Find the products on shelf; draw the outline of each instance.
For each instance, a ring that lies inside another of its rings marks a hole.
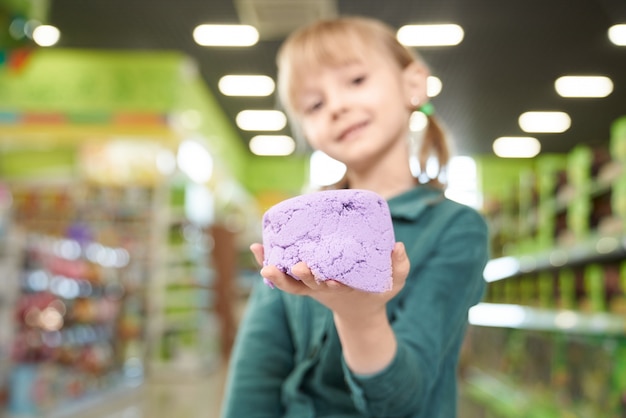
[[[94,389],[99,390],[116,383],[123,377],[123,367],[126,359],[119,330],[122,306],[126,292],[121,271],[131,259],[125,249],[107,247],[90,240],[79,241],[75,231],[62,238],[30,234],[26,250],[24,268],[20,279],[21,293],[15,306],[15,321],[17,327],[13,341],[12,360],[12,380],[19,383],[11,386],[9,410],[14,414],[40,413],[91,393]]]
[[[472,325],[468,335],[466,357],[464,372],[463,392],[472,406],[486,417],[626,417],[626,260],[626,135],[626,118],[621,118],[612,129],[611,146],[579,146],[563,157],[539,157],[530,171],[521,173],[519,183],[510,186],[518,191],[499,204],[499,208],[509,208],[508,218],[522,226],[517,234],[503,235],[499,256],[507,256],[518,266],[495,277],[488,285],[485,301],[487,308],[510,307],[511,320],[496,324]],[[491,212],[486,212],[487,219],[502,231],[503,215],[490,220]]]
[[[604,263],[592,263],[582,266],[570,267],[523,274],[490,283],[485,298],[485,302],[496,303],[504,303],[548,309],[570,310],[587,313],[606,313],[614,315],[623,315],[626,311],[626,261],[616,261]]]
[[[125,186],[106,186],[76,182],[72,184],[16,184],[12,186],[17,224],[25,231],[26,239],[21,251],[23,259],[17,298],[12,306],[15,331],[12,339],[9,376],[8,411],[14,415],[37,416],[68,407],[78,400],[101,397],[122,384],[141,381],[149,341],[147,333],[148,287],[155,268],[154,233],[159,228],[155,223],[156,193],[153,187]]]
[[[13,338],[13,305],[17,290],[17,279],[20,262],[19,253],[15,248],[20,246],[21,236],[13,224],[13,198],[9,188],[6,184],[0,182],[0,410],[5,409],[8,401],[10,385],[9,379],[10,369],[10,364],[9,360]]]
[[[220,358],[219,348],[221,320],[216,312],[215,270],[212,256],[215,244],[215,240],[206,226],[193,223],[183,215],[185,202],[188,198],[184,188],[171,187],[170,192],[170,210],[172,214],[167,225],[167,232],[164,245],[167,249],[161,277],[162,300],[159,318],[157,347],[152,358],[152,368],[156,373],[167,375],[173,372],[187,374],[204,374],[214,370]]]
[[[464,378],[471,389],[468,396],[484,406],[496,416],[510,416],[501,414],[503,400],[508,401],[510,408],[520,407],[512,416],[589,417],[626,417],[626,388],[624,363],[621,359],[626,352],[626,339],[610,335],[598,335],[591,337],[569,333],[521,330],[483,327],[472,327],[467,340],[469,356],[471,356],[473,369],[468,370]]]
[[[534,253],[556,247],[571,247],[600,235],[619,236],[626,233],[626,161],[614,159],[608,147],[579,145],[566,155],[549,155],[538,157],[536,162],[520,172],[518,182],[510,185],[507,192],[497,198],[486,199],[490,204],[484,211],[490,224],[492,233],[492,253],[494,257]]]

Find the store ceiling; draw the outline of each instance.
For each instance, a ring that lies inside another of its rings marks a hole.
[[[276,108],[276,97],[258,98],[225,97],[216,89],[219,78],[227,74],[260,74],[275,75],[274,57],[284,33],[303,20],[319,14],[322,9],[345,15],[357,14],[377,17],[396,27],[411,23],[456,23],[464,27],[465,37],[461,45],[420,50],[433,73],[443,81],[443,91],[433,101],[452,136],[459,154],[490,154],[493,140],[499,136],[523,135],[517,121],[521,113],[532,110],[558,110],[568,112],[572,120],[571,128],[563,134],[534,134],[541,142],[543,152],[567,152],[578,143],[601,144],[608,143],[610,122],[626,113],[626,47],[618,47],[609,42],[606,30],[613,24],[626,22],[626,2],[618,0],[520,0],[501,2],[485,0],[145,0],[50,0],[49,23],[61,29],[62,37],[57,47],[103,49],[179,50],[194,58],[204,79],[225,111],[233,119],[240,110]],[[255,11],[260,20],[261,41],[253,47],[241,49],[200,47],[192,38],[192,30],[201,23],[250,23],[250,11]],[[563,99],[554,90],[554,79],[565,74],[599,74],[611,77],[614,83],[614,93],[603,99]],[[242,140],[246,142],[256,133],[241,131]]]

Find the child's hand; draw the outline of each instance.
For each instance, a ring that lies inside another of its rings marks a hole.
[[[311,297],[331,309],[334,313],[346,318],[358,318],[369,314],[378,313],[385,308],[387,302],[395,296],[403,287],[409,271],[410,263],[402,243],[396,243],[392,255],[392,268],[393,286],[390,291],[382,293],[370,293],[354,289],[336,281],[332,280],[317,282],[310,270],[304,262],[300,262],[292,267],[291,273],[301,280],[296,280],[273,266],[266,266],[262,268],[261,275],[279,289],[292,294]],[[263,260],[263,245],[254,243],[250,248],[258,263],[262,266]]]

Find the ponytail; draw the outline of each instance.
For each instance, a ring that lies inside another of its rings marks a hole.
[[[414,175],[418,183],[425,184],[429,184],[439,188],[445,188],[445,177],[443,180],[441,175],[445,172],[451,153],[447,138],[439,120],[432,114],[426,115],[428,123],[422,137],[419,145],[412,150],[411,158],[416,160],[418,166]],[[434,158],[437,164],[437,169],[436,173],[427,173],[426,167],[431,158]]]

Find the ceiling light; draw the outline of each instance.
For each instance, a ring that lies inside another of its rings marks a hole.
[[[427,79],[427,95],[430,97],[434,97],[438,95],[442,90],[442,84],[441,80],[437,77],[433,76],[429,76]]]
[[[613,83],[610,78],[603,76],[564,76],[558,78],[555,82],[555,88],[558,94],[563,97],[607,97],[613,90]]]
[[[252,138],[249,143],[249,147],[252,153],[261,156],[286,156],[292,154],[295,149],[295,141],[291,137],[284,135],[259,135]]]
[[[33,39],[39,46],[46,47],[53,46],[59,41],[60,37],[60,33],[59,29],[53,26],[49,25],[38,25],[34,30],[32,35]]]
[[[245,110],[238,113],[236,117],[236,122],[240,129],[248,131],[277,131],[283,129],[286,125],[287,120],[285,115],[283,112],[276,110]]]
[[[463,40],[464,32],[460,26],[455,24],[433,24],[429,25],[406,25],[401,27],[397,32],[397,38],[400,43],[406,46],[419,46],[423,47],[430,46],[451,46],[459,44]]]
[[[619,46],[626,46],[626,24],[618,24],[609,28],[608,32],[608,36],[611,42]]]
[[[193,38],[199,45],[206,46],[251,46],[257,43],[259,38],[259,33],[253,26],[247,25],[223,25],[203,24],[196,27],[193,32]]]
[[[571,125],[571,119],[568,114],[564,112],[548,111],[534,111],[522,113],[518,120],[520,128],[524,131],[530,133],[561,133],[567,131]]]
[[[219,80],[218,87],[223,94],[227,96],[269,96],[274,92],[275,84],[271,77],[263,75],[226,75]]]
[[[533,137],[499,137],[493,143],[493,150],[496,155],[502,158],[531,158],[536,156],[540,152],[541,146],[538,140]]]

